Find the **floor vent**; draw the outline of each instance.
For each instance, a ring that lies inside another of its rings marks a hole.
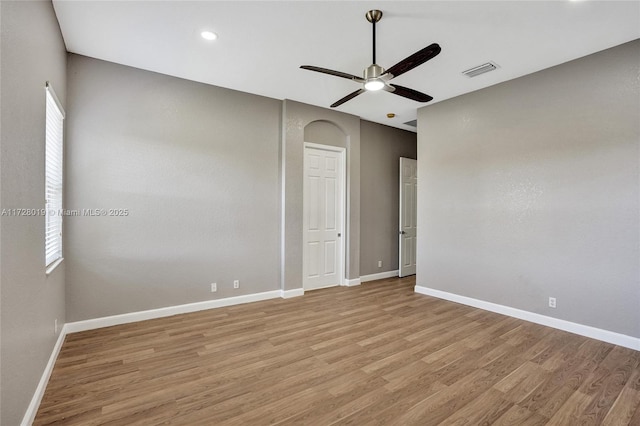
[[[492,62],[489,62],[472,68],[462,72],[462,74],[466,75],[468,77],[474,77],[494,70],[498,68],[498,65]]]
[[[409,121],[408,121],[403,124],[414,127],[417,127],[417,119]]]

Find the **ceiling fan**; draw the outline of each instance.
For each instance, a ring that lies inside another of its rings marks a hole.
[[[420,102],[427,102],[433,99],[431,96],[412,89],[397,85],[388,83],[392,79],[424,63],[438,55],[442,49],[436,42],[413,54],[386,70],[376,64],[376,38],[375,25],[382,17],[383,13],[379,10],[370,10],[365,15],[367,20],[372,24],[373,30],[373,64],[369,66],[364,70],[362,78],[354,75],[342,72],[314,66],[306,65],[301,66],[300,68],[336,76],[348,79],[358,83],[363,84],[363,87],[351,93],[332,104],[330,107],[334,108],[346,102],[367,91],[372,91],[383,90],[410,99]]]

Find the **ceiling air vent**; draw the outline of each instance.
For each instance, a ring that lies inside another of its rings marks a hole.
[[[462,74],[466,75],[468,77],[475,77],[481,74],[483,74],[494,70],[498,68],[498,65],[492,62],[489,62],[472,68],[462,72]]]
[[[409,121],[408,121],[403,124],[414,127],[417,127],[417,119]]]

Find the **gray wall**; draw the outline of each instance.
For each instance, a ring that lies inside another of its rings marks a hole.
[[[2,94],[1,100],[0,139],[2,156],[0,161],[1,205],[4,209],[23,208],[44,208],[45,82],[50,81],[63,105],[65,104],[66,81],[66,53],[51,2],[17,2],[1,1],[0,5],[1,51],[0,83]],[[44,217],[14,217],[2,216],[0,220],[0,333],[1,345],[0,390],[0,425],[19,425],[32,397],[58,336],[54,332],[54,322],[57,318],[61,327],[65,317],[64,292],[64,262],[48,276],[45,275],[44,242]]]
[[[416,158],[417,144],[417,137],[414,133],[363,120],[361,124],[361,199],[360,276],[398,270],[399,192],[399,157]],[[383,260],[382,268],[378,268],[378,260]]]
[[[237,295],[282,289],[289,290],[302,287],[302,148],[304,140],[347,147],[348,168],[347,243],[347,279],[360,278],[360,222],[379,226],[377,207],[372,207],[373,219],[360,209],[360,122],[359,117],[290,101],[284,102],[200,84],[71,54],[68,67],[69,72],[67,154],[67,209],[81,211],[85,209],[129,209],[127,217],[68,217],[66,225],[67,277],[67,321],[74,321]],[[383,172],[364,187],[380,186],[386,175],[392,180],[386,184],[396,206],[384,220],[387,229],[397,220],[397,151],[415,156],[415,149],[398,148],[416,135],[370,123],[363,125],[370,133],[369,156],[377,169],[384,161]],[[375,256],[386,249],[392,253],[385,266],[397,261],[397,235],[389,231],[386,239],[374,230]],[[218,293],[209,293],[210,282],[218,282]],[[232,290],[232,280],[240,279],[241,289]]]
[[[74,321],[206,300],[280,289],[279,274],[279,191],[278,180],[281,102],[275,100],[197,83],[71,54],[68,65],[67,208],[72,209],[129,209],[127,217],[70,217],[66,223],[67,281],[67,321]],[[240,289],[232,289],[233,279],[240,279]],[[218,292],[210,293],[211,282],[217,282]]]
[[[418,285],[517,308],[640,338],[639,193],[640,92],[639,87],[640,41],[634,41],[587,57],[476,92],[420,109],[418,117]],[[557,298],[557,309],[547,308],[549,295]]]

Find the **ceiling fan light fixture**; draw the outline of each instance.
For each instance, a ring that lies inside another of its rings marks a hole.
[[[376,91],[380,90],[385,86],[384,82],[378,79],[374,79],[367,81],[364,85],[365,89],[369,91]]]
[[[217,34],[211,31],[202,31],[201,33],[201,37],[206,40],[212,41],[217,39]]]

